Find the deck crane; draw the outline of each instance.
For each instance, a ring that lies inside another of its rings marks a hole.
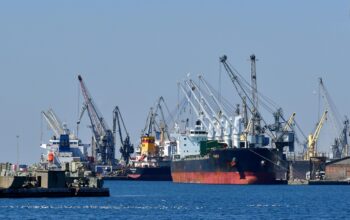
[[[185,83],[188,87],[192,93],[193,96],[200,106],[209,122],[215,129],[216,139],[220,142],[224,141],[223,140],[223,128],[224,128],[223,124],[217,114],[214,110],[210,105],[206,98],[203,95],[198,85],[196,84],[190,79],[191,80],[186,80]],[[206,110],[206,106],[207,107],[209,111]],[[195,94],[197,90],[198,94]]]
[[[198,77],[200,81],[201,82],[203,83],[210,96],[218,107],[219,107],[219,111],[217,114],[225,119],[224,133],[224,137],[225,141],[228,145],[230,148],[232,145],[232,139],[231,139],[233,127],[232,118],[230,118],[220,101],[218,100],[210,88],[208,84],[204,78],[203,75],[199,75]],[[239,108],[240,107],[236,108],[239,109]]]
[[[42,111],[42,115],[47,122],[49,126],[53,132],[56,138],[60,137],[60,135],[68,132],[68,129],[65,128],[52,109],[47,110],[49,111]]]
[[[200,125],[204,127],[208,132],[208,139],[211,140],[215,139],[215,131],[214,126],[210,123],[212,122],[207,122],[208,120],[208,118],[206,118],[205,114],[202,108],[197,108],[192,99],[191,99],[189,94],[193,94],[192,93],[187,91],[181,83],[178,83],[178,85],[184,94],[187,100],[190,104],[192,108],[197,116],[199,121],[201,122]]]
[[[322,128],[327,118],[327,115],[328,111],[326,110],[323,114],[315,129],[314,133],[309,135],[308,137],[307,146],[307,150],[305,154],[304,155],[304,159],[306,160],[310,160],[311,157],[316,157],[317,155],[317,150],[316,146],[319,135]]]
[[[126,165],[130,164],[129,163],[130,155],[135,152],[134,151],[134,147],[131,143],[129,134],[127,130],[122,116],[120,110],[118,106],[117,105],[113,111],[113,135],[115,140],[116,140],[116,136],[117,128],[118,126],[118,132],[121,145],[119,150],[122,158]],[[123,137],[123,133],[123,129],[125,134],[125,140]]]
[[[169,156],[168,147],[166,150],[166,139],[170,141],[170,135],[164,113],[162,103],[166,108],[169,111],[163,97],[162,96],[157,99],[155,106],[151,107],[148,115],[144,129],[142,130],[141,139],[140,149],[141,151],[141,155],[149,157],[160,157]],[[160,113],[161,118],[158,117]]]
[[[201,82],[202,82],[206,89],[209,93],[210,96],[218,107],[219,107],[219,112],[217,114],[220,116],[224,117],[228,123],[232,126],[232,124],[231,120],[229,116],[225,110],[222,104],[221,103],[214,94],[206,81],[203,75],[199,75],[198,77],[200,81]]]
[[[327,89],[323,82],[322,78],[319,78],[320,94],[324,100],[325,102],[326,108],[329,112],[330,118],[334,128],[335,134],[337,136],[334,140],[334,144],[332,145],[333,159],[338,159],[342,157],[348,156],[349,146],[348,142],[349,128],[349,121],[347,117],[345,116],[343,123],[341,121],[339,112],[337,110],[336,106],[331,98]]]
[[[158,125],[161,134],[160,145],[164,148],[166,139],[170,140],[170,134],[167,121],[166,120],[164,112],[162,105],[163,104],[168,111],[169,115],[170,114],[167,106],[163,97],[164,96],[160,96],[156,104],[155,109],[155,116],[159,115],[158,114],[159,111],[160,113],[161,119]],[[156,124],[156,121],[155,122]]]
[[[145,126],[143,130],[142,131],[142,135],[149,136],[153,135],[153,133],[155,130],[155,125],[154,127],[155,119],[155,114],[153,108],[154,107],[151,107],[149,113],[147,117]]]
[[[142,135],[154,135],[155,132],[158,132],[162,130],[167,136],[168,140],[170,136],[169,132],[164,113],[162,105],[162,103],[166,106],[165,102],[163,97],[162,96],[158,98],[158,99],[155,106],[150,108],[150,110],[147,118],[146,121],[145,127],[142,131]],[[158,124],[156,120],[156,119],[158,115],[159,111],[161,116],[161,120]]]
[[[217,127],[215,123],[212,121],[214,121],[208,112],[204,107],[204,106],[199,97],[194,93],[194,89],[196,89],[196,88],[191,86],[188,81],[184,80],[186,81],[184,82],[189,89],[190,94],[193,96],[196,102],[199,106],[199,111],[193,102],[189,97],[187,94],[187,92],[181,85],[181,87],[192,107],[198,115],[197,115],[202,122],[206,119],[207,123],[202,123],[204,124],[208,131],[208,138],[211,139],[215,139],[217,131]]]
[[[96,105],[94,103],[92,98],[89,93],[81,76],[79,74],[78,78],[84,99],[84,103],[80,117],[77,123],[79,124],[85,110],[87,111],[90,119],[93,136],[94,143],[93,150],[93,155],[97,163],[104,165],[114,165],[116,161],[115,160],[115,143],[113,134],[111,130],[109,129],[107,124],[101,114],[98,110]]]
[[[258,103],[257,98],[256,74],[255,69],[255,56],[253,55],[251,56],[252,68],[251,78],[253,87],[252,92],[252,96],[249,95],[247,90],[243,84],[242,80],[239,77],[239,73],[231,67],[227,62],[227,56],[225,55],[220,57],[220,61],[223,65],[237,92],[243,102],[246,100],[250,103],[245,105],[247,109],[248,109],[252,116],[250,120],[252,121],[252,125],[248,135],[248,139],[251,139],[249,146],[261,147],[267,145],[266,140],[263,134],[265,130],[261,125],[261,121],[263,120],[260,115],[257,104]],[[269,135],[274,140],[276,137],[271,131]]]
[[[267,125],[266,121],[262,118],[258,108],[259,100],[259,96],[257,88],[256,63],[256,57],[254,54],[250,56],[251,66],[251,85],[232,67],[228,64],[226,55],[220,57],[220,61],[223,65],[237,92],[243,103],[244,115],[243,119],[245,127],[245,134],[242,141],[246,142],[245,146],[252,147],[258,147],[267,146],[269,143],[268,139],[265,134],[271,138],[272,145],[277,148],[280,153],[282,154],[284,146],[288,146],[291,151],[294,147],[294,131],[288,132],[283,131],[280,120],[283,117],[280,109],[274,113],[275,121],[275,125]],[[264,103],[261,104],[270,111],[274,110]],[[264,96],[261,97],[270,104],[273,103]],[[249,121],[247,111],[249,111],[251,117],[250,117]]]
[[[294,146],[295,138],[293,124],[294,126],[294,121],[296,113],[292,113],[292,114],[284,126],[282,126],[282,122],[279,120],[284,117],[283,116],[282,109],[280,108],[274,113],[275,123],[271,126],[273,127],[272,129],[269,125],[269,129],[275,132],[276,136],[276,138],[272,141],[276,146],[279,150],[285,147],[289,147],[289,152],[294,152]]]
[[[204,119],[204,115],[203,111],[197,109],[197,108],[191,99],[189,95],[188,91],[186,91],[186,90],[182,84],[183,83],[178,83],[178,87],[179,86],[181,90],[184,94],[187,100],[190,104],[191,106],[198,118],[198,120],[200,120],[202,125],[207,129],[209,128],[209,127]]]

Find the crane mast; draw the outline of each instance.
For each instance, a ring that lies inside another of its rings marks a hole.
[[[90,119],[92,132],[93,132],[93,137],[95,141],[96,146],[93,155],[98,163],[111,165],[115,164],[115,155],[114,138],[112,132],[108,127],[104,119],[94,103],[92,98],[89,93],[85,85],[81,76],[79,74],[78,78],[84,99],[84,105],[83,109],[86,108]]]
[[[252,97],[254,105],[255,111],[257,111],[258,107],[258,97],[257,84],[256,67],[256,58],[254,54],[253,53],[250,57],[251,65],[251,77],[252,93]]]
[[[255,135],[260,134],[261,132],[261,124],[260,122],[261,120],[258,109],[258,96],[257,85],[256,66],[256,58],[254,54],[250,56],[251,66],[251,76],[252,96],[253,107],[252,112],[252,119],[254,126],[252,126],[252,134]]]

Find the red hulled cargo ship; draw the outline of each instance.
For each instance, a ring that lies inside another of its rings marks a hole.
[[[276,160],[276,155],[273,149],[263,148],[231,148],[229,149],[218,149],[210,151],[207,155],[203,156],[189,157],[177,160],[173,160],[171,167],[173,181],[179,183],[190,183],[213,184],[281,184],[281,182],[276,180],[274,160]]]

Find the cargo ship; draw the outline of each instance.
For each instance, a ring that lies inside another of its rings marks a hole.
[[[172,181],[171,172],[171,158],[172,152],[176,145],[176,141],[171,141],[166,121],[164,115],[163,108],[168,109],[164,100],[163,97],[159,97],[155,106],[150,109],[144,128],[142,132],[139,145],[136,149],[136,157],[130,160],[130,166],[128,170],[128,179],[135,180],[160,181]],[[161,118],[156,117],[161,115]]]
[[[53,110],[49,109],[48,111],[43,111],[42,115],[45,120],[54,134],[47,143],[42,143],[40,146],[41,149],[45,150],[45,152],[41,154],[40,165],[43,169],[48,169],[52,170],[55,169],[59,170],[63,169],[64,170],[68,168],[68,166],[70,170],[73,166],[88,166],[89,159],[88,154],[89,144],[83,144],[81,140],[68,129],[66,124],[62,123],[61,122]]]
[[[218,149],[212,150],[206,155],[178,160],[174,160],[172,164],[172,177],[174,182],[183,183],[221,184],[276,184],[281,182],[276,180],[276,176],[274,170],[274,165],[271,161],[274,157],[274,153],[269,149],[265,148],[245,149],[234,148],[228,149],[222,148],[216,141],[216,144]]]
[[[276,180],[275,165],[278,159],[276,149],[264,147],[246,148],[229,147],[225,144],[214,140],[208,140],[207,137],[208,132],[202,128],[200,121],[197,121],[195,129],[191,130],[186,134],[180,134],[178,137],[178,151],[183,153],[175,155],[171,165],[171,170],[173,182],[180,183],[220,184],[280,184],[283,182]]]
[[[161,156],[159,152],[159,145],[156,144],[155,136],[141,136],[141,143],[139,148],[137,148],[136,154],[137,154],[135,158],[130,161],[131,165],[128,171],[128,179],[133,180],[156,181],[172,181],[170,165],[171,161],[169,157]]]
[[[174,132],[173,136],[177,141],[177,148],[172,161],[171,169],[173,181],[177,183],[222,184],[287,184],[288,168],[284,164],[287,152],[294,151],[294,132],[292,128],[294,114],[287,122],[283,118],[282,108],[278,108],[273,114],[275,120],[273,124],[267,124],[258,109],[258,96],[255,67],[255,55],[251,55],[252,66],[251,85],[226,62],[226,55],[220,58],[236,90],[242,101],[242,111],[239,105],[233,106],[228,100],[221,97],[205,79],[201,74],[199,78],[199,83],[189,77],[182,82],[178,84],[189,104],[183,106],[190,107],[190,111],[181,110],[183,112],[194,112],[196,117],[195,128],[189,129],[190,117],[178,121],[184,121],[185,125],[181,132]],[[277,170],[281,170],[283,178],[277,175]],[[253,96],[248,97],[251,91]]]

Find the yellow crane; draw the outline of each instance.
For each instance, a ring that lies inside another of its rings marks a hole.
[[[293,122],[295,118],[296,113],[294,112],[290,117],[283,130],[284,131],[289,131],[287,130],[292,129]]]
[[[310,134],[308,137],[308,143],[307,150],[304,156],[305,161],[306,160],[308,160],[312,157],[313,157],[317,156],[317,152],[316,145],[321,129],[322,128],[327,116],[328,111],[326,110],[323,114],[319,122],[316,127],[314,134]]]

